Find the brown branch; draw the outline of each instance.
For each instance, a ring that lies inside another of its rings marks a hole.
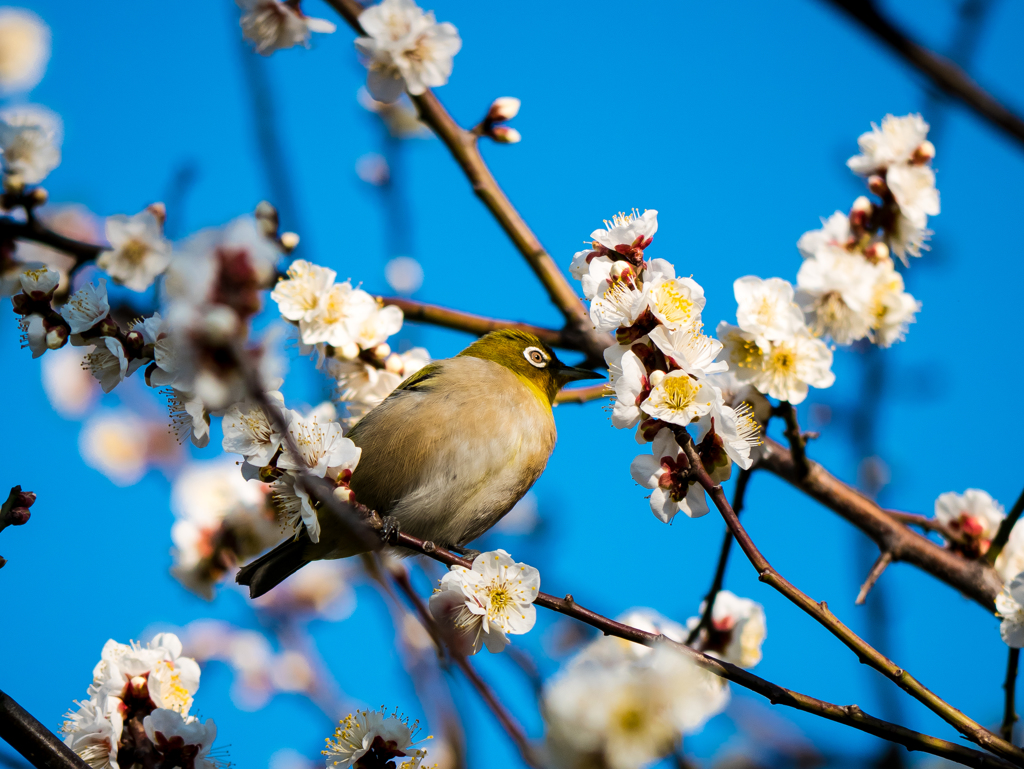
[[[994,564],[996,560],[1008,541],[1011,532],[1024,510],[1024,490],[1018,497],[1010,512],[1002,522],[996,535],[991,542],[985,557],[989,564]]]
[[[795,407],[787,401],[782,401],[774,411],[784,419],[786,426],[784,434],[789,444],[795,467],[802,476],[806,476],[809,471],[808,460],[806,454],[806,443],[798,422]]]
[[[553,304],[560,310],[566,321],[565,333],[572,341],[571,346],[586,353],[590,362],[602,361],[603,351],[613,343],[611,336],[594,330],[587,310],[568,281],[498,184],[480,154],[477,135],[460,127],[432,92],[428,90],[422,94],[410,96],[417,109],[421,121],[431,128],[445,144],[471,184],[474,192],[488,209],[539,278]],[[363,8],[356,0],[327,0],[358,34],[365,34],[357,20]]]
[[[957,99],[983,119],[1002,130],[1020,144],[1024,144],[1024,120],[973,81],[961,68],[951,61],[918,44],[878,11],[873,0],[827,0],[834,6],[845,12],[906,62],[930,79],[933,84],[947,95]]]
[[[815,601],[793,585],[774,569],[753,542],[726,498],[723,489],[712,480],[704,468],[692,440],[686,440],[683,447],[691,464],[693,476],[706,491],[725,520],[747,558],[758,573],[760,581],[767,583],[817,621],[857,655],[860,661],[870,665],[931,710],[969,739],[982,747],[1008,759],[1020,766],[1024,766],[1024,751],[999,737],[940,698],[904,669],[898,666],[861,638],[835,616],[828,608],[826,603]],[[815,465],[808,477],[814,476]]]
[[[883,552],[889,552],[893,560],[911,563],[977,602],[988,611],[994,611],[994,601],[1002,587],[1002,581],[993,569],[982,561],[969,561],[913,531],[889,515],[873,501],[828,473],[823,467],[812,461],[807,476],[801,476],[789,450],[772,440],[765,438],[765,451],[755,467],[763,468],[784,479],[837,513],[868,535]]]
[[[698,624],[688,635],[685,641],[686,645],[691,646],[697,641],[701,632],[711,625],[714,605],[716,599],[723,586],[726,567],[734,538],[730,529],[726,527],[712,584],[704,600],[704,610]],[[741,470],[736,483],[733,506],[738,515],[744,504],[746,490],[751,474],[750,470]]]
[[[902,727],[868,715],[855,705],[841,706],[781,687],[732,664],[714,658],[665,637],[617,622],[581,606],[569,596],[561,599],[546,593],[538,593],[535,604],[585,623],[604,633],[650,647],[662,642],[685,654],[703,669],[766,697],[773,704],[787,706],[843,724],[915,750],[941,756],[968,766],[990,769],[1009,769],[1013,764],[983,752]],[[423,554],[448,566],[456,565],[471,568],[471,562],[430,542],[399,533],[393,543]]]
[[[66,253],[74,257],[76,264],[76,269],[87,262],[95,260],[105,247],[68,238],[44,226],[37,219],[33,218],[27,222],[21,222],[8,217],[0,217],[0,242],[15,240],[22,240],[33,241],[53,248]]]
[[[892,560],[891,554],[887,552],[882,552],[872,567],[865,581],[862,585],[855,601],[855,605],[863,605],[869,592]]]
[[[516,746],[525,763],[532,767],[539,767],[540,763],[537,758],[522,727],[502,704],[491,688],[468,662],[464,656],[449,648],[451,657],[490,709],[501,726]],[[389,573],[415,609],[439,650],[445,648],[433,617],[411,584],[407,570],[401,563],[397,568],[389,569]]]
[[[935,532],[947,539],[956,541],[957,537],[949,528],[937,520],[928,516],[883,508],[884,512],[895,520],[908,526],[914,526],[920,528],[925,531]]]
[[[1005,740],[1012,741],[1014,723],[1018,720],[1015,705],[1015,691],[1018,668],[1020,649],[1011,647],[1009,651],[1006,676],[1004,683],[1004,716],[1001,727],[1001,734]]]
[[[55,735],[4,692],[0,691],[0,738],[8,743],[37,769],[89,769],[89,765],[70,749]]]
[[[508,328],[516,329],[530,333],[552,347],[574,348],[573,344],[563,332],[520,322],[501,320],[408,299],[395,297],[380,297],[384,304],[400,308],[407,320],[422,322],[479,335],[483,335],[496,330]]]
[[[611,396],[614,392],[607,383],[586,386],[560,391],[556,397],[555,404],[583,404],[595,400]]]

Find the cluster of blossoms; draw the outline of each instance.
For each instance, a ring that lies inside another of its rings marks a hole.
[[[364,767],[397,767],[401,769],[418,769],[426,756],[427,751],[414,745],[432,737],[419,738],[419,721],[410,722],[396,711],[389,715],[383,706],[379,710],[360,710],[345,717],[335,731],[333,739],[326,739],[326,749],[322,751],[328,768],[346,769]]]
[[[492,653],[502,652],[509,643],[508,634],[525,634],[534,626],[536,619],[535,600],[539,592],[540,574],[536,568],[514,561],[506,551],[499,550],[478,554],[470,569],[455,565],[445,574],[430,600],[429,609],[442,631],[449,646],[459,654],[474,655],[484,646]]]
[[[299,2],[283,2],[279,0],[235,0],[242,12],[240,23],[244,37],[253,44],[256,51],[261,55],[268,56],[277,50],[290,48],[300,44],[309,48],[309,40],[312,32],[323,33],[333,33],[336,28],[334,24],[324,19],[307,17],[301,10]]]
[[[297,326],[303,352],[315,351],[318,362],[337,383],[340,400],[346,403],[346,423],[352,425],[383,400],[405,379],[430,362],[429,354],[422,348],[414,348],[404,353],[393,352],[386,340],[402,328],[403,312],[395,306],[383,306],[380,301],[349,281],[337,283],[335,271],[301,260],[295,260],[289,268],[286,277],[279,281],[271,294],[284,318]]]
[[[88,700],[76,703],[79,709],[68,713],[61,730],[66,744],[94,769],[129,767],[138,764],[166,769],[188,766],[198,769],[217,769],[225,764],[210,755],[217,729],[211,718],[203,722],[189,713],[200,679],[199,665],[193,659],[182,656],[182,646],[177,636],[163,632],[145,646],[137,643],[126,645],[110,640],[104,646],[100,661],[95,667]]]
[[[601,765],[610,769],[638,769],[669,755],[686,733],[693,731],[726,707],[730,693],[725,681],[697,666],[694,662],[665,642],[650,648],[606,635],[587,644],[544,689],[542,711],[547,726],[546,745],[552,765],[574,769]],[[648,609],[636,609],[620,617],[619,621],[684,643],[687,634],[684,628]]]
[[[709,512],[703,491],[693,476],[683,445],[690,439],[685,428],[696,425],[698,452],[706,471],[719,483],[730,476],[733,462],[746,469],[752,464],[751,450],[760,443],[760,428],[750,402],[726,401],[722,389],[739,390],[722,377],[729,364],[716,360],[724,344],[704,334],[701,313],[705,304],[703,288],[689,277],[677,277],[673,265],[662,259],[646,260],[645,253],[657,230],[657,211],[650,210],[641,215],[634,210],[631,214],[621,214],[591,234],[592,247],[574,254],[571,271],[582,283],[595,329],[615,332],[617,344],[605,350],[605,358],[616,397],[611,422],[618,428],[635,428],[638,443],[652,443],[652,454],[637,457],[630,468],[635,481],[653,490],[650,508],[661,521],[670,522],[679,510],[694,518]]]

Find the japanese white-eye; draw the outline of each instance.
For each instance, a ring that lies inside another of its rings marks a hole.
[[[544,470],[557,439],[552,407],[558,391],[571,381],[603,377],[589,370],[564,365],[550,348],[530,333],[505,328],[480,338],[455,357],[433,362],[414,374],[356,424],[348,436],[363,452],[349,483],[357,501],[385,516],[393,517],[404,532],[446,548],[460,548],[489,530],[523,497]],[[237,572],[237,582],[249,586],[251,597],[261,596],[311,560],[344,558],[365,551],[330,514],[319,511],[320,541],[314,544],[303,531]]]

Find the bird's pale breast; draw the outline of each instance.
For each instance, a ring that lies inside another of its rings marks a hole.
[[[555,443],[556,433],[550,406],[508,369],[491,361],[470,357],[460,357],[441,362],[441,368],[422,389],[398,391],[364,417],[352,439],[362,448],[362,455],[351,484],[358,500],[378,511],[398,518],[404,532],[445,545],[465,544],[489,529],[523,496],[544,469]]]

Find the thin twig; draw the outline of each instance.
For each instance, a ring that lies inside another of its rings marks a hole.
[[[887,552],[882,552],[872,567],[865,581],[862,585],[855,601],[855,605],[863,605],[869,592],[892,560],[891,554]]]
[[[0,738],[8,743],[37,769],[89,769],[89,765],[8,695],[0,690]]]
[[[894,519],[908,526],[914,526],[926,531],[937,533],[947,539],[956,540],[957,538],[956,534],[943,524],[936,519],[923,515],[893,510],[885,508],[884,512]]]
[[[22,240],[33,241],[57,249],[74,257],[76,263],[75,268],[95,259],[106,247],[84,242],[63,236],[41,224],[37,218],[27,222],[21,222],[8,217],[0,217],[0,242],[12,240]]]
[[[1024,767],[1024,751],[1004,740],[952,706],[926,687],[907,671],[894,663],[861,638],[835,616],[824,602],[816,602],[793,585],[774,569],[753,542],[726,498],[723,489],[712,480],[703,466],[692,440],[686,440],[683,447],[689,460],[694,476],[711,498],[762,581],[773,587],[827,629],[856,654],[861,661],[873,667],[950,724],[971,741]]]
[[[833,5],[843,10],[905,61],[930,79],[935,86],[948,95],[959,100],[983,119],[1002,130],[1020,144],[1024,144],[1024,120],[973,81],[961,68],[948,59],[937,54],[914,41],[888,19],[880,13],[872,0],[827,0]]]
[[[996,535],[991,542],[985,557],[989,564],[994,564],[996,560],[1008,541],[1011,532],[1024,510],[1024,491],[1022,491],[1007,516],[1001,523]]]
[[[555,400],[555,404],[582,404],[603,398],[609,397],[614,393],[607,382],[593,385],[563,390],[558,393]]]
[[[727,526],[724,534],[716,569],[711,586],[704,600],[704,609],[698,625],[691,630],[685,641],[686,645],[691,646],[697,641],[702,631],[710,627],[713,615],[714,604],[718,594],[722,589],[726,567],[734,538],[731,531]],[[738,515],[744,504],[746,489],[751,474],[750,470],[741,470],[736,483],[733,506]]]
[[[1007,769],[1014,764],[980,751],[914,731],[865,714],[857,705],[841,706],[787,689],[765,680],[739,667],[712,657],[660,635],[623,624],[585,608],[568,596],[564,599],[545,593],[539,593],[534,604],[586,623],[604,633],[650,647],[662,642],[685,654],[703,669],[764,696],[773,704],[784,705],[834,721],[905,746],[910,750],[917,750],[944,757],[972,767]],[[456,565],[471,568],[471,562],[430,542],[400,532],[395,539],[395,544],[425,555],[448,566]]]
[[[574,348],[570,340],[560,331],[519,322],[496,319],[409,299],[396,297],[380,297],[384,304],[400,308],[407,320],[422,322],[479,335],[483,335],[496,330],[507,328],[522,330],[537,336],[540,340],[553,347]]]
[[[809,471],[808,460],[806,454],[806,443],[798,422],[795,407],[787,401],[783,401],[776,407],[775,412],[784,418],[786,426],[784,434],[789,444],[795,466],[802,476],[806,476]]]
[[[869,498],[833,476],[817,463],[809,462],[810,470],[806,476],[800,475],[790,451],[775,441],[766,438],[763,452],[756,465],[782,478],[834,511],[867,534],[882,551],[889,552],[894,560],[913,564],[980,604],[988,613],[994,611],[994,603],[1003,583],[994,569],[982,560],[967,560],[910,529],[896,520]]]
[[[500,701],[491,688],[468,662],[464,656],[449,648],[449,652],[453,660],[488,706],[502,727],[516,746],[525,763],[532,767],[540,766],[524,730]],[[413,606],[439,649],[445,648],[433,617],[411,584],[407,569],[402,565],[388,570],[396,584]]]
[[[1001,727],[1001,733],[1004,739],[1012,742],[1014,724],[1018,719],[1015,706],[1015,691],[1018,668],[1020,649],[1011,647],[1009,651],[1006,675],[1004,683],[1004,715]]]

